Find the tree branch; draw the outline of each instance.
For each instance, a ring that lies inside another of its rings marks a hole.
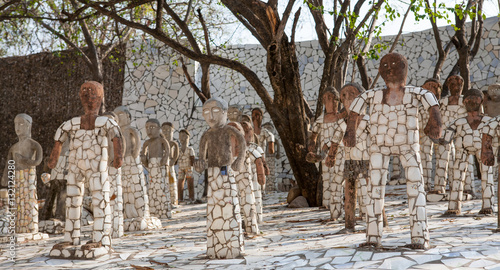
[[[274,39],[277,43],[281,39],[284,33],[284,30],[287,23],[293,7],[295,0],[289,0],[288,4],[287,5],[283,14],[282,19],[279,24],[278,29],[276,33],[276,35]]]
[[[187,79],[189,84],[194,91],[198,96],[202,102],[203,104],[208,99],[200,90],[196,85],[192,79],[190,75],[184,62],[183,57],[180,58],[182,69],[186,78]]]
[[[292,27],[291,40],[291,44],[294,45],[295,43],[295,36],[296,28],[301,11],[301,8],[299,8],[295,14],[294,17],[294,19]]]

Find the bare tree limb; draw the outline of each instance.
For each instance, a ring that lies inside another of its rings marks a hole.
[[[184,22],[186,22],[187,24],[189,17],[189,15],[191,11],[192,5],[193,0],[189,0],[188,5],[188,9],[187,7],[186,13],[184,18]]]
[[[291,40],[291,44],[294,45],[295,43],[295,36],[296,28],[301,11],[301,8],[299,8],[296,12],[294,16],[294,19],[292,27]]]
[[[202,102],[203,104],[208,99],[200,90],[196,85],[192,79],[191,76],[188,71],[183,59],[183,57],[181,57],[180,60],[182,67],[182,69],[186,78],[187,79],[189,84],[194,91],[198,96]]]
[[[279,24],[278,29],[275,36],[274,40],[277,42],[282,38],[286,24],[287,24],[289,16],[290,16],[295,0],[289,0],[288,4],[287,5],[283,14],[282,19]]]

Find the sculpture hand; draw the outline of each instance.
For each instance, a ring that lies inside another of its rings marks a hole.
[[[123,159],[119,157],[115,157],[113,161],[113,167],[117,169],[121,167],[123,164]]]
[[[350,132],[348,129],[348,132],[347,130],[343,139],[343,142],[345,146],[350,147],[354,147],[356,144],[356,136],[355,132]]]
[[[199,159],[194,161],[194,166],[195,170],[199,173],[202,173],[206,168],[206,161],[204,160]]]
[[[310,163],[315,163],[319,162],[324,159],[324,156],[319,155],[312,152],[308,152],[310,153],[307,153],[306,157],[306,161]]]
[[[332,168],[335,164],[335,160],[336,162],[335,156],[328,155],[326,158],[325,163],[327,167]]]

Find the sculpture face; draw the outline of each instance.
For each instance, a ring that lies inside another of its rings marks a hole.
[[[452,75],[454,76],[450,76],[447,81],[448,88],[452,96],[457,96],[461,95],[463,87],[464,82],[462,77],[458,75]]]
[[[262,123],[263,116],[261,112],[258,110],[253,110],[252,113],[252,123],[253,121],[255,126],[256,125],[260,127]]]
[[[494,85],[490,85],[488,88],[487,92],[491,99],[495,102],[496,102],[500,101],[500,85],[496,84]]]
[[[184,146],[187,146],[189,140],[189,136],[188,134],[184,132],[180,132],[179,135],[179,139],[180,143]]]
[[[160,127],[156,123],[148,122],[147,122],[145,126],[148,137],[152,139],[160,137]]]
[[[173,134],[174,130],[172,126],[167,125],[163,125],[161,128],[163,134],[169,139],[173,138]]]
[[[98,114],[100,107],[102,103],[103,95],[104,95],[102,85],[96,82],[90,81],[91,82],[86,82],[81,86],[80,93],[80,98],[86,115],[87,114]]]
[[[437,99],[440,99],[441,95],[441,90],[442,90],[439,84],[439,83],[433,81],[429,81],[423,84],[422,87],[423,88],[430,91],[435,95]]]
[[[117,120],[119,125],[122,126],[126,126],[130,124],[131,120],[129,115],[130,114],[125,111],[125,107],[124,106],[120,106],[116,108],[115,108],[114,112],[117,116]]]
[[[350,111],[349,109],[352,102],[360,93],[354,86],[348,86],[343,88],[342,88],[340,92],[340,99],[346,111],[348,112]]]
[[[325,93],[323,96],[323,100],[325,107],[326,112],[329,113],[334,113],[336,110],[338,106],[338,102],[336,99],[334,94],[330,92],[325,92]]]
[[[227,121],[227,111],[225,111],[220,107],[219,106],[216,101],[208,101],[210,102],[206,102],[203,106],[203,116],[205,120],[211,128],[221,127],[225,125]]]
[[[481,97],[477,96],[468,96],[468,97],[464,99],[464,103],[465,107],[468,112],[479,111],[482,103],[483,101]]]
[[[380,64],[379,71],[386,84],[393,83],[406,83],[406,79],[408,70],[408,64],[404,56],[396,53],[391,53],[384,56],[381,60]]]
[[[241,111],[236,107],[229,107],[228,112],[228,116],[229,120],[234,122],[238,122],[241,114]]]
[[[241,115],[241,122],[246,121],[251,123],[252,121],[251,117],[247,115]]]
[[[265,124],[263,124],[263,127],[272,133],[274,133],[274,131],[275,133],[274,126],[269,123]]]
[[[253,141],[254,133],[253,129],[249,122],[242,122],[241,125],[243,127],[245,140],[247,144]]]
[[[14,120],[15,125],[15,129],[16,135],[21,137],[22,136],[30,137],[31,135],[31,124],[28,120],[21,116],[16,116]]]

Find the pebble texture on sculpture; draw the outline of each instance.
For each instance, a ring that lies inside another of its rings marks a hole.
[[[195,158],[195,152],[193,148],[189,146],[189,142],[191,134],[187,130],[183,129],[179,131],[179,140],[181,145],[179,157],[178,162],[179,169],[178,180],[178,198],[179,202],[184,201],[184,185],[187,181],[187,186],[188,194],[190,202],[194,202],[195,200],[194,180],[193,171],[193,166]]]
[[[169,182],[166,178],[165,170],[164,168],[168,163],[170,155],[170,148],[166,139],[161,136],[161,129],[159,121],[156,119],[149,119],[146,123],[146,131],[149,139],[144,142],[140,155],[142,164],[147,167],[149,174],[149,181],[148,196],[150,200],[150,212],[152,215],[163,219],[172,217],[172,208],[171,195],[169,186]]]
[[[335,154],[335,158],[333,166],[327,166],[325,158],[328,151],[326,145],[331,139],[339,124],[339,121],[344,114],[337,113],[339,98],[339,93],[334,87],[328,87],[322,97],[325,110],[316,120],[312,127],[312,132],[309,141],[308,152],[308,162],[318,162],[321,160],[323,190],[322,199],[322,206],[330,209],[332,219],[335,220],[341,217],[343,213],[343,180],[342,173],[344,169],[344,156],[343,144],[336,145]],[[318,150],[321,153],[317,154]]]
[[[40,164],[43,157],[42,148],[39,143],[31,138],[32,118],[28,115],[23,113],[16,115],[14,121],[16,134],[18,137],[19,141],[13,145],[9,150],[2,180],[2,186],[7,186],[15,191],[15,206],[10,205],[10,209],[15,209],[13,214],[15,217],[15,233],[25,233],[38,234],[39,212],[36,187],[37,182],[36,173],[36,166]]]
[[[482,138],[481,133],[490,134],[490,126],[486,124],[491,118],[482,114],[480,111],[483,100],[483,96],[482,92],[476,89],[469,89],[464,96],[464,104],[467,111],[467,116],[463,118],[459,118],[454,121],[448,126],[440,143],[446,143],[455,142],[456,156],[452,169],[453,173],[452,182],[450,188],[451,192],[450,196],[448,209],[445,214],[448,215],[456,215],[461,213],[461,206],[463,198],[464,185],[469,166],[469,156],[472,155],[478,158],[481,157]],[[494,187],[492,167],[480,164],[481,175],[482,199],[482,207],[478,214],[492,214]]]
[[[129,110],[124,106],[119,106],[113,111],[117,114],[125,148],[124,157],[124,163],[121,168],[122,174],[122,191],[124,203],[123,209],[124,223],[124,231],[149,230],[162,228],[161,221],[156,217],[150,216],[148,191],[142,165],[139,156],[141,148],[141,143],[138,131],[130,125],[131,121],[131,116]]]
[[[205,120],[210,127],[202,136],[200,141],[199,160],[195,161],[195,169],[200,173],[207,168],[208,172],[207,211],[207,254],[210,259],[229,259],[239,257],[244,250],[243,241],[243,235],[241,225],[241,218],[238,192],[233,171],[240,171],[243,166],[246,149],[244,136],[233,127],[226,125],[228,105],[227,102],[219,98],[211,98],[204,103],[202,114]],[[235,137],[239,152],[237,158],[233,160],[233,156],[230,137]]]
[[[177,142],[173,140],[173,136],[174,130],[173,124],[169,122],[162,123],[161,130],[163,135],[167,141],[170,147],[170,155],[169,160],[166,165],[166,176],[169,184],[168,189],[169,187],[170,196],[172,204],[177,205],[178,203],[178,196],[177,177],[174,166],[178,160],[179,154],[179,146]]]
[[[451,95],[452,96],[445,97],[440,100],[440,109],[443,126],[448,127],[455,119],[466,117],[467,112],[463,103],[463,98],[461,95],[464,83],[462,78],[458,75],[452,75],[447,79],[446,83]],[[452,154],[455,150],[453,141],[446,145],[439,145],[436,154],[436,173],[434,183],[434,188],[433,192],[442,194],[446,192],[447,179],[449,176],[449,164]]]
[[[50,252],[50,256],[63,257],[93,258],[111,252],[111,225],[112,216],[110,204],[110,184],[108,174],[109,145],[113,144],[114,154],[113,167],[118,168],[122,165],[122,141],[120,129],[115,121],[103,116],[98,116],[104,93],[102,85],[97,82],[90,81],[83,84],[80,89],[80,96],[85,113],[83,116],[73,118],[63,123],[55,133],[55,143],[48,164],[51,169],[55,166],[60,154],[62,142],[70,139],[70,150],[68,159],[69,165],[67,178],[67,197],[66,201],[67,213],[65,226],[64,243],[56,244]],[[81,227],[81,210],[85,181],[89,181],[89,186],[92,196],[92,203],[94,218],[92,240],[84,245],[79,249],[66,249],[67,246],[75,246],[80,245]]]
[[[368,105],[368,114],[370,118],[370,168],[371,196],[374,204],[367,205],[367,241],[364,245],[380,246],[383,232],[383,214],[385,191],[385,186],[387,179],[389,160],[390,155],[399,155],[407,176],[407,190],[410,219],[411,242],[408,246],[415,249],[429,249],[429,232],[426,213],[426,200],[421,167],[418,122],[419,117],[418,106],[423,105],[429,112],[429,120],[424,130],[430,137],[436,139],[441,136],[441,124],[438,101],[432,93],[419,87],[406,86],[408,64],[404,56],[394,53],[386,54],[381,60],[379,71],[386,84],[386,87],[367,91],[356,98],[351,105],[347,129],[344,138],[344,145],[353,147],[356,143],[356,131],[361,115],[365,113]]]

